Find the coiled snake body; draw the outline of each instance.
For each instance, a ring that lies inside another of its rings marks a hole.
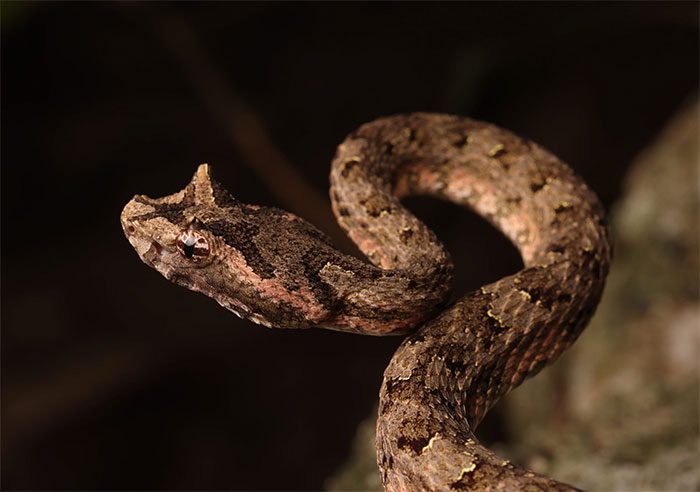
[[[570,486],[511,464],[481,445],[472,433],[484,415],[500,397],[559,356],[576,339],[589,320],[599,300],[612,254],[603,210],[595,195],[569,168],[542,147],[490,124],[446,115],[420,113],[383,118],[361,126],[340,145],[331,167],[331,202],[338,221],[373,265],[338,252],[324,235],[303,220],[282,210],[242,204],[211,179],[208,165],[201,165],[189,185],[179,193],[154,200],[139,194],[126,205],[120,218],[126,235],[142,260],[176,283],[208,295],[238,315],[267,326],[281,328],[321,327],[373,335],[388,335],[414,331],[403,341],[386,370],[381,388],[377,436],[378,462],[386,490],[572,490]],[[450,257],[433,233],[398,201],[400,196],[427,194],[467,206],[490,221],[514,243],[523,257],[524,270],[481,288],[446,307],[452,272]]]

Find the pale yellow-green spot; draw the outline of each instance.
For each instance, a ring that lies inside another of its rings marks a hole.
[[[493,312],[490,308],[488,311],[487,309],[487,315],[496,321],[500,327],[504,328],[506,327],[501,319],[495,314]]]
[[[431,449],[435,440],[439,438],[439,433],[437,433],[433,436],[432,436],[427,445],[422,448],[421,453],[421,454]]]
[[[531,301],[532,299],[530,293],[524,290],[518,290],[518,293],[524,297],[527,301]]]
[[[472,462],[467,466],[462,468],[460,473],[459,475],[456,479],[456,481],[459,481],[463,479],[466,474],[473,472],[476,468],[476,463]]]
[[[488,155],[489,157],[493,157],[497,154],[502,150],[504,149],[504,145],[500,143],[493,147],[488,151]]]

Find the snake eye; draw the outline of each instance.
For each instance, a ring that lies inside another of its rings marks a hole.
[[[193,231],[184,231],[178,239],[177,246],[179,252],[188,259],[197,260],[204,258],[209,255],[210,249],[207,240],[201,235]]]

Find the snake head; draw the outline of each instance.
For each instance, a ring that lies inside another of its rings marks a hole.
[[[126,237],[146,264],[155,268],[168,278],[174,269],[202,268],[210,263],[217,242],[199,226],[215,212],[213,186],[209,173],[209,165],[201,164],[189,184],[182,190],[177,193],[160,198],[151,198],[145,195],[137,195],[127,203],[121,214],[121,224]]]
[[[126,205],[121,214],[121,223],[124,233],[142,261],[176,284],[212,297],[220,304],[240,316],[266,326],[302,327],[324,318],[328,313],[313,299],[307,299],[311,294],[292,280],[304,274],[305,264],[298,254],[304,251],[315,256],[318,248],[328,247],[327,238],[308,224],[292,214],[277,209],[244,204],[234,198],[212,178],[208,164],[201,164],[188,185],[178,192],[158,199],[136,194]]]

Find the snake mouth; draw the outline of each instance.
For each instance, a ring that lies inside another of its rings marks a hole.
[[[127,226],[125,229],[125,233],[128,240],[144,263],[152,267],[157,267],[158,260],[162,257],[163,247],[156,241],[138,234],[137,229],[133,226]]]
[[[153,207],[145,203],[142,195],[136,195],[133,199],[128,202],[121,213],[120,220],[123,231],[127,239],[144,263],[154,268],[158,269],[158,265],[162,263],[163,258],[167,253],[176,251],[175,244],[169,246],[162,241],[164,238],[154,235],[150,229],[148,221],[138,220],[146,214],[153,211]]]
[[[148,250],[141,256],[142,260],[150,266],[157,268],[162,256],[164,248],[156,241],[152,241],[150,246]]]

